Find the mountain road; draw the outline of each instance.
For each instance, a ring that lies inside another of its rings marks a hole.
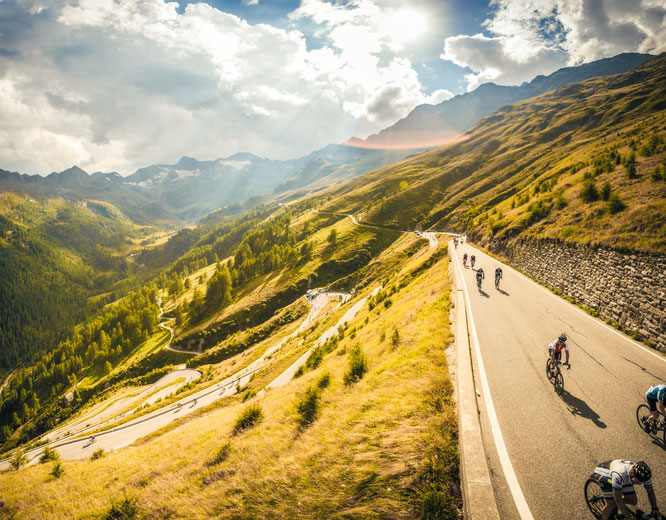
[[[666,509],[666,450],[662,440],[649,436],[639,428],[635,414],[637,406],[645,401],[645,393],[650,386],[666,381],[666,357],[632,340],[509,267],[465,243],[456,249],[450,247],[458,289],[465,292],[470,340],[485,449],[489,461],[497,503],[503,519],[593,519],[585,503],[582,487],[598,463],[612,459],[645,460],[652,468],[654,485],[659,504]],[[564,371],[564,392],[559,397],[545,374],[547,345],[563,332],[567,334],[572,368]],[[463,253],[477,255],[476,268],[483,267],[486,277],[481,290],[477,290],[475,270],[462,266]],[[504,274],[499,291],[494,286],[494,269],[501,264]],[[649,511],[646,494],[641,486],[637,486],[640,507]]]

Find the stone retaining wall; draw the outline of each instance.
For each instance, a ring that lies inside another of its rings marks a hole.
[[[492,249],[509,259],[509,263],[535,279],[558,289],[567,296],[573,298],[576,302],[599,312],[600,316],[623,326],[655,344],[659,350],[666,352],[666,255],[565,243],[554,240],[524,240],[507,249],[497,244]]]

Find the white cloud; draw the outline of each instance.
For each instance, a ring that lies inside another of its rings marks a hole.
[[[492,81],[502,84],[514,84],[530,80],[538,74],[548,74],[565,65],[576,65],[625,52],[640,52],[657,54],[666,50],[666,8],[661,0],[492,0],[491,5],[494,10],[492,15],[484,24],[491,35],[462,35],[446,38],[442,58],[473,70],[466,78],[469,91],[482,83]]]
[[[342,142],[352,135],[370,134],[406,115],[417,104],[447,95],[442,91],[427,97],[409,59],[400,56],[400,45],[390,39],[377,19],[395,12],[369,0],[359,0],[344,7],[315,0],[304,0],[292,17],[293,23],[319,23],[323,46],[309,51],[304,35],[297,30],[283,30],[264,24],[254,25],[202,3],[188,5],[184,13],[178,13],[177,4],[156,0],[90,0],[49,2],[45,8],[27,10],[19,0],[0,1],[0,84],[2,89],[0,131],[0,168],[40,174],[77,164],[89,170],[117,170],[124,174],[151,163],[176,161],[183,154],[207,160],[245,150],[273,158],[292,158],[332,142]]]

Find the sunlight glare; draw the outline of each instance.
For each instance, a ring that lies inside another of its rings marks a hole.
[[[392,39],[399,43],[405,43],[414,40],[423,34],[427,27],[427,21],[425,16],[421,13],[412,9],[402,9],[392,14],[388,20],[388,28]]]

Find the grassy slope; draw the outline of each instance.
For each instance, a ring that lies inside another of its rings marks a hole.
[[[599,78],[568,86],[562,89],[500,109],[500,111],[484,119],[471,130],[464,141],[436,149],[368,174],[328,192],[323,198],[322,210],[362,213],[365,221],[413,230],[418,225],[474,231],[482,241],[502,233],[506,237],[530,234],[665,251],[666,184],[649,179],[657,163],[664,159],[664,146],[653,157],[640,156],[640,148],[655,132],[666,138],[666,54],[627,74]],[[619,215],[610,216],[605,203],[584,204],[578,197],[585,173],[593,173],[593,162],[604,150],[616,145],[623,156],[627,156],[632,139],[637,142],[637,179],[627,179],[625,166],[598,176],[598,187],[608,181],[629,208]],[[531,203],[540,198],[551,209],[547,219],[527,224],[528,205],[511,212],[511,201],[517,194],[532,192]],[[549,192],[534,198],[534,189],[546,181],[555,183]],[[560,211],[553,203],[560,194],[570,204]],[[574,174],[568,168],[584,162],[584,170]],[[504,220],[483,213],[502,211]],[[530,229],[531,225],[538,222],[539,229]]]
[[[393,306],[364,307],[334,351],[328,354],[319,368],[253,401],[260,405],[266,418],[254,428],[239,435],[230,435],[236,418],[247,405],[235,398],[223,406],[214,406],[210,412],[141,443],[139,449],[125,449],[96,461],[64,462],[65,474],[58,481],[49,475],[50,463],[0,475],[0,486],[9,511],[19,510],[22,518],[58,518],[91,517],[109,510],[110,504],[126,495],[138,497],[139,508],[153,518],[416,518],[424,507],[449,508],[450,498],[449,485],[455,487],[457,471],[455,408],[443,350],[449,341],[449,288],[444,260],[413,278],[403,274],[426,259],[432,253],[424,247],[410,257],[385,255],[385,269],[398,259],[402,262],[382,278],[387,287],[403,279],[410,282],[391,297]],[[318,417],[310,427],[300,430],[296,422],[295,404],[306,388],[326,371],[331,375],[331,386],[324,390]],[[341,380],[349,365],[349,352],[354,345],[361,345],[369,363],[369,372],[358,382],[346,387]],[[230,454],[226,462],[208,464],[223,443],[230,442]],[[405,236],[393,248],[405,250],[414,239]],[[395,327],[400,330],[400,342],[393,347],[389,339]],[[420,301],[420,309],[411,304]]]

